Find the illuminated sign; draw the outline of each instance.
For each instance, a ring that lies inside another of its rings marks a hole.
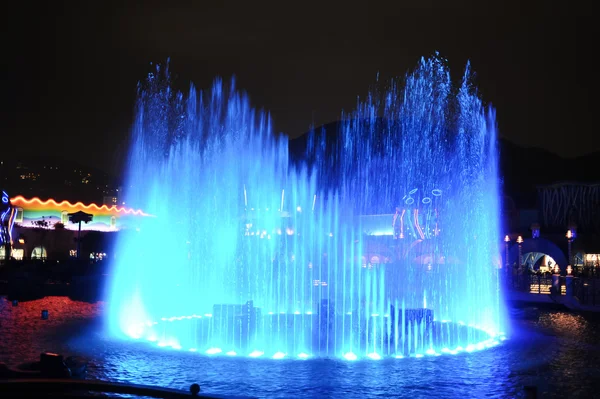
[[[51,228],[58,223],[62,223],[66,229],[73,230],[77,229],[79,225],[69,222],[68,214],[81,211],[93,215],[93,221],[86,224],[82,224],[82,230],[109,231],[117,231],[124,228],[133,227],[137,223],[134,221],[140,217],[151,216],[140,210],[136,210],[129,208],[114,206],[109,207],[105,205],[99,206],[95,204],[86,205],[80,202],[73,204],[67,201],[58,202],[53,199],[43,200],[37,198],[27,199],[21,196],[10,199],[12,205],[17,211],[18,216],[15,221],[22,227],[31,228]]]
[[[12,242],[12,228],[14,223],[15,215],[15,210],[11,206],[8,194],[4,191],[2,191],[1,201],[0,206],[0,245]]]

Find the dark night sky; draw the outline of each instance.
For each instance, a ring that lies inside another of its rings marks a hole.
[[[316,2],[217,2],[217,6],[203,0],[184,2],[171,1],[109,2],[49,2],[40,9],[30,3],[3,10],[2,91],[1,128],[3,153],[8,149],[20,153],[71,156],[78,162],[116,172],[126,150],[135,99],[136,84],[148,74],[150,62],[161,62],[171,56],[171,68],[182,82],[194,81],[199,88],[208,88],[217,74],[228,80],[235,73],[239,87],[248,92],[255,107],[271,110],[276,129],[294,137],[306,131],[311,123],[318,125],[338,119],[342,109],[352,109],[358,96],[364,96],[379,70],[382,79],[403,75],[417,64],[419,57],[438,51],[448,59],[454,78],[459,77],[468,58],[472,61],[482,97],[497,107],[501,134],[518,144],[542,147],[568,157],[600,150],[600,139],[592,122],[591,92],[596,84],[592,69],[594,15],[590,4],[568,9],[567,2],[497,0],[494,6],[462,1]],[[79,142],[93,146],[93,151],[80,153],[72,148]]]

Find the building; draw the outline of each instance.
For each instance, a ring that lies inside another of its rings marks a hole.
[[[506,243],[510,250],[507,263],[514,266],[521,262],[525,268],[535,271],[547,271],[557,266],[563,273],[569,264],[575,270],[579,271],[600,268],[600,183],[576,182],[568,181],[537,186],[537,200],[535,206],[531,207],[513,209],[516,216],[508,225]]]
[[[151,216],[141,211],[114,205],[113,206],[77,203],[72,203],[68,201],[43,200],[37,197],[28,199],[22,196],[10,197],[10,204],[14,215],[11,221],[12,252],[11,256],[16,259],[43,258],[49,257],[58,259],[76,256],[79,225],[71,222],[68,215],[81,211],[92,215],[92,221],[86,224],[81,223],[81,230],[82,242],[95,236],[97,242],[106,242],[105,236],[125,230],[134,230],[139,227],[140,218]],[[81,251],[90,253],[94,257],[100,254],[105,254],[106,250],[93,245],[88,245],[88,251]],[[0,251],[0,259],[4,259],[6,251],[3,247]]]
[[[537,186],[540,222],[545,228],[554,229],[563,229],[568,225],[575,225],[580,232],[596,233],[600,232],[600,183],[561,182],[556,184],[541,186]]]

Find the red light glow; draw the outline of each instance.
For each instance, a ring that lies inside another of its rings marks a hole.
[[[95,214],[129,214],[139,216],[151,216],[140,210],[135,210],[131,208],[119,207],[115,206],[109,207],[105,205],[99,206],[95,204],[84,205],[81,201],[74,204],[67,201],[58,202],[53,199],[49,199],[44,201],[37,197],[31,199],[27,199],[22,196],[17,196],[11,199],[11,204],[16,207],[21,207],[32,208],[39,210],[54,208],[54,209],[58,208],[72,212],[83,211]]]

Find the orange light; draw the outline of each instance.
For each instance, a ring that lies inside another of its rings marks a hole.
[[[53,199],[49,199],[44,201],[37,197],[31,199],[27,199],[22,196],[17,196],[11,199],[11,204],[16,207],[23,206],[32,206],[60,208],[68,208],[74,211],[78,210],[83,211],[114,213],[131,214],[139,216],[152,216],[145,213],[141,210],[135,210],[130,208],[118,207],[115,205],[109,207],[105,205],[99,206],[95,204],[85,205],[81,202],[73,204],[67,201],[57,202]]]

